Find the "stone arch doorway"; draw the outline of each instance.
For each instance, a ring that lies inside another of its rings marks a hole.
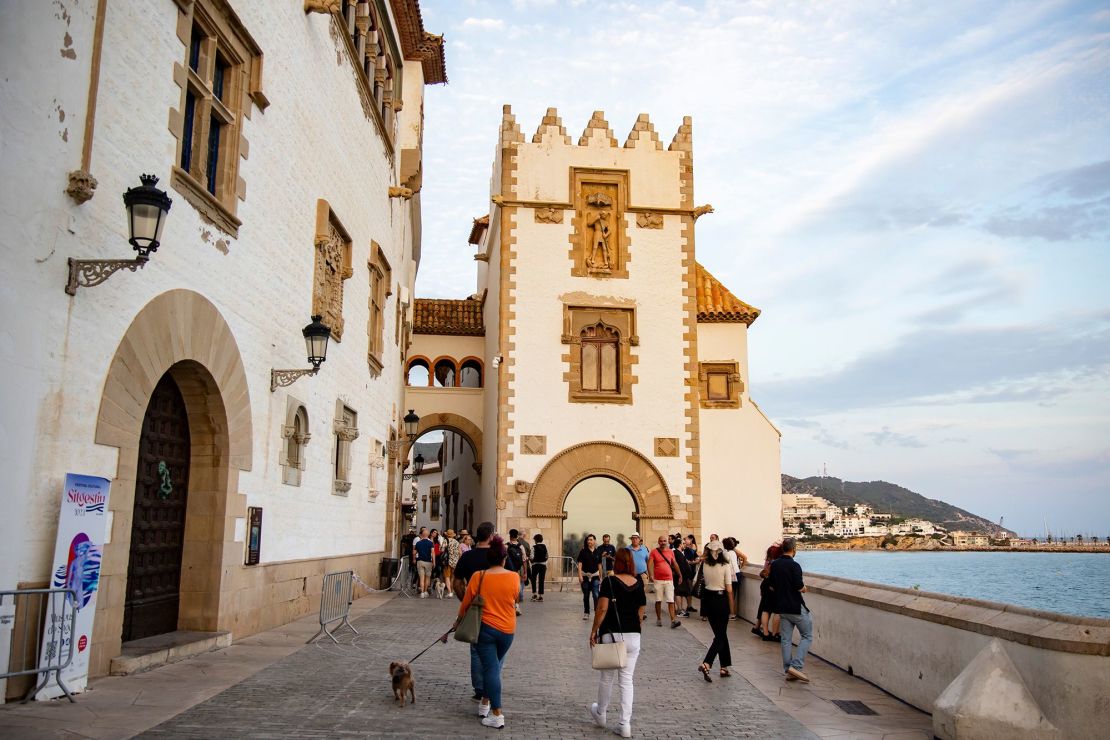
[[[563,524],[562,556],[574,558],[583,545],[587,534],[594,534],[599,546],[603,543],[603,535],[609,534],[613,545],[620,548],[630,545],[629,537],[637,528],[638,511],[635,498],[622,482],[608,476],[593,476],[580,481],[569,491],[564,504],[565,517]]]
[[[456,413],[442,412],[444,413],[428,413],[421,416],[416,435],[406,448],[406,456],[413,443],[429,432],[442,430],[452,432],[463,436],[471,447],[476,461],[481,465],[482,439],[482,431],[478,426],[468,419]]]
[[[188,428],[187,502],[181,548],[178,613],[175,629],[209,631],[228,629],[234,617],[231,605],[235,592],[225,580],[234,579],[242,562],[242,544],[234,541],[234,520],[245,515],[245,496],[238,493],[238,472],[250,469],[252,429],[248,383],[239,351],[230,328],[211,301],[190,290],[174,290],[157,296],[137,314],[121,340],[108,370],[98,415],[95,442],[120,450],[109,505],[113,518],[111,542],[105,546],[99,597],[90,658],[90,675],[106,675],[111,659],[120,654],[127,598],[136,491],[140,484],[140,449],[143,438],[143,424],[159,383],[168,376],[179,392]]]
[[[636,526],[647,542],[654,542],[658,534],[666,534],[674,517],[674,513],[669,490],[661,474],[648,459],[632,447],[614,442],[597,441],[578,444],[561,451],[549,460],[530,487],[527,506],[528,519],[552,541],[563,543],[563,525],[568,513],[566,507],[568,496],[580,482],[598,477],[611,479],[623,486],[634,501]]]

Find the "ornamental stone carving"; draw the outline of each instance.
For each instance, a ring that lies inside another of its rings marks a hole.
[[[584,220],[587,232],[586,264],[590,271],[607,272],[612,269],[612,254],[610,244],[612,234],[613,212],[613,199],[604,192],[594,192],[587,196]]]
[[[564,211],[562,208],[548,207],[534,208],[534,216],[535,222],[540,223],[561,224],[564,220]]]
[[[409,200],[413,197],[414,193],[413,189],[401,186],[389,186],[388,193],[390,198],[401,198],[405,200]]]
[[[355,440],[359,437],[359,430],[355,427],[343,424],[337,421],[334,425],[334,432],[339,439],[346,442],[351,442]]]
[[[714,212],[713,206],[709,204],[699,206],[693,209],[692,214],[695,221],[703,215]]]
[[[528,493],[531,489],[532,484],[528,481],[520,480],[515,480],[514,490],[518,493],[523,494]]]
[[[349,243],[333,224],[329,223],[326,234],[317,237],[315,244],[316,253],[313,282],[312,312],[323,317],[323,323],[330,327],[332,335],[337,341],[341,341],[344,327],[344,321],[342,313],[343,297],[343,280],[349,278],[354,271],[349,266]]]
[[[654,454],[658,457],[677,457],[679,453],[679,441],[677,438],[663,437],[664,438],[656,437],[654,440]]]
[[[77,204],[83,204],[92,198],[98,182],[92,174],[84,170],[79,169],[70,172],[68,175],[68,186],[65,191]]]
[[[636,220],[638,228],[658,229],[662,229],[664,221],[662,213],[639,212]]]
[[[312,13],[316,13],[331,14],[340,12],[341,0],[305,0],[304,7],[305,14]]]
[[[521,453],[529,455],[541,455],[546,454],[546,435],[522,435],[521,442]]]

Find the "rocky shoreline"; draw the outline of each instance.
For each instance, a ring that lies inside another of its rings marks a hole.
[[[980,552],[1049,552],[1072,553],[1110,553],[1110,545],[1101,543],[1080,545],[1070,544],[1041,544],[1035,545],[984,547],[957,547],[933,538],[905,536],[884,538],[874,537],[847,538],[837,541],[808,543],[800,540],[798,546],[799,550],[858,550]]]

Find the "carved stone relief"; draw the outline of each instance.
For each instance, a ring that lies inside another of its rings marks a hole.
[[[654,440],[654,454],[658,457],[677,457],[679,452],[679,441],[677,438],[663,437],[656,437]]]
[[[584,214],[584,224],[587,230],[586,242],[584,250],[586,267],[590,273],[610,273],[613,268],[614,228],[614,198],[600,190],[587,194],[586,199],[586,208]]]
[[[524,494],[530,491],[532,486],[531,482],[522,480],[516,480],[515,483],[514,490],[518,493]]]
[[[84,170],[79,169],[70,172],[68,175],[68,186],[65,191],[76,203],[83,204],[92,198],[97,187],[98,183],[97,179],[90,173]]]
[[[531,455],[541,455],[546,454],[546,435],[523,435],[521,439],[521,453]]]
[[[334,224],[329,222],[326,234],[317,237],[315,245],[316,253],[313,283],[313,294],[312,307],[313,315],[323,316],[323,323],[330,327],[335,341],[341,341],[344,325],[342,312],[343,298],[343,281],[354,273],[349,264],[350,243],[336,228]]]
[[[561,224],[564,220],[564,210],[560,208],[548,207],[543,207],[534,209],[534,216],[535,222],[540,223]]]
[[[641,228],[656,229],[662,229],[664,221],[663,215],[658,213],[641,212],[637,214],[637,226]]]
[[[572,191],[575,205],[574,230],[570,238],[572,246],[571,255],[573,261],[572,274],[579,277],[627,278],[628,246],[624,211],[627,203],[627,172],[615,170],[585,170],[573,169],[572,174]]]

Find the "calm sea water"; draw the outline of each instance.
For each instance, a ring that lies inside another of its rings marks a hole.
[[[805,572],[850,578],[902,587],[1008,603],[1067,614],[1110,618],[1110,554],[1100,553],[941,552],[831,551],[799,551],[797,560]]]

